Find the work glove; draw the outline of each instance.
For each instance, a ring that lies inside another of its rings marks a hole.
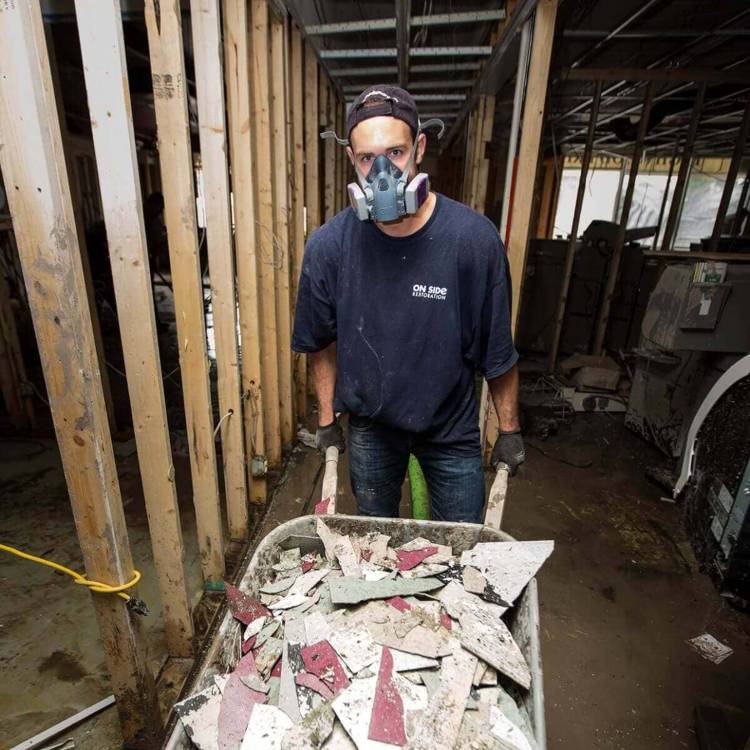
[[[334,421],[328,425],[318,426],[315,439],[317,448],[324,456],[328,447],[335,446],[341,454],[345,452],[346,444],[343,431],[335,418]]]
[[[512,431],[499,431],[497,439],[494,446],[491,458],[492,467],[496,470],[500,463],[504,463],[509,467],[510,475],[515,476],[519,465],[525,461],[525,451],[523,439],[520,430]]]

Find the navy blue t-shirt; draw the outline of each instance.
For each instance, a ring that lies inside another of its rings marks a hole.
[[[337,341],[337,364],[334,408],[424,436],[433,441],[474,452],[479,442],[478,417],[473,378],[477,368],[488,380],[506,373],[518,360],[510,330],[509,278],[504,248],[495,227],[486,217],[438,193],[433,215],[421,229],[408,237],[388,237],[372,222],[359,220],[351,208],[344,209],[310,236],[305,249],[297,301],[292,347],[296,352],[316,352]]]

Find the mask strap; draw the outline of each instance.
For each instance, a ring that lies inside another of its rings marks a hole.
[[[334,139],[338,145],[345,146],[349,146],[350,144],[349,140],[338,137],[335,131],[325,131],[320,134],[320,138],[324,140],[327,139]]]

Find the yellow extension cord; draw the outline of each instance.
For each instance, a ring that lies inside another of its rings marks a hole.
[[[141,574],[138,570],[134,570],[133,578],[128,582],[117,586],[113,586],[102,582],[91,580],[85,576],[63,565],[22,551],[4,544],[0,544],[0,551],[4,551],[22,558],[54,569],[65,573],[73,578],[75,583],[88,587],[90,591],[107,594],[115,594],[127,602],[131,597],[123,591],[136,585],[141,578]]]

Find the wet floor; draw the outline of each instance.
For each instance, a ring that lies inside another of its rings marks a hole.
[[[666,750],[697,747],[692,712],[697,701],[707,698],[750,710],[750,617],[733,610],[718,595],[710,580],[698,570],[679,523],[679,508],[660,499],[665,492],[645,479],[645,467],[661,459],[657,452],[623,427],[620,416],[579,415],[569,431],[545,441],[530,439],[525,467],[511,482],[504,529],[520,539],[555,539],[557,548],[540,575],[543,659],[549,747],[570,750],[597,748]],[[0,671],[0,748],[8,747],[109,694],[105,668],[89,597],[56,573],[0,556]],[[77,568],[81,561],[65,487],[53,443],[3,443],[0,459],[0,539]],[[153,670],[161,669],[165,655],[142,496],[133,458],[119,462],[132,546],[144,578],[143,593],[154,613],[145,622]],[[320,461],[310,450],[300,449],[293,454],[289,469],[266,519],[266,530],[311,508],[321,483]],[[75,732],[78,750],[119,748],[116,712],[110,709]],[[181,504],[191,593],[196,601],[201,592],[192,511],[189,502]],[[685,641],[706,631],[733,648],[735,652],[719,666],[705,661]],[[339,507],[343,513],[354,509],[342,460]],[[179,464],[184,487],[187,481],[187,462]]]

